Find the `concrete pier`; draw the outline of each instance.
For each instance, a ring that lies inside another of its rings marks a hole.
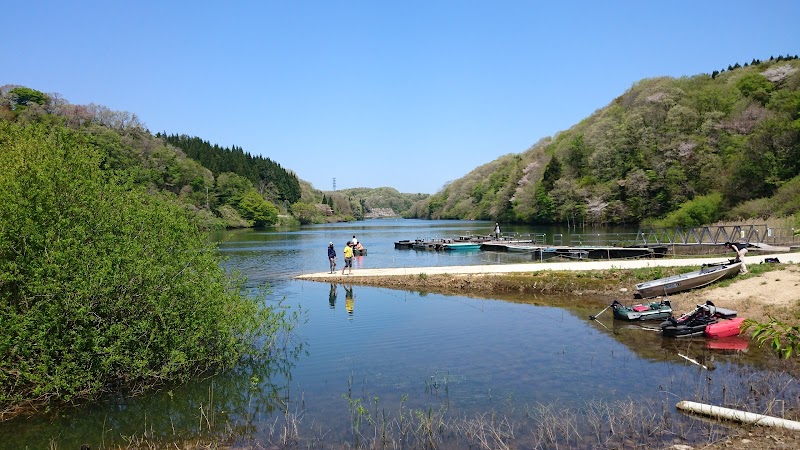
[[[587,260],[560,262],[535,262],[520,264],[479,265],[461,266],[413,267],[374,269],[361,269],[353,270],[352,275],[331,274],[327,272],[310,273],[297,276],[298,279],[308,279],[337,277],[341,278],[385,276],[452,274],[494,274],[547,271],[607,270],[612,269],[628,269],[654,267],[701,266],[710,262],[726,259],[725,255],[718,258],[682,258],[676,259],[668,258],[625,260]],[[800,264],[800,253],[794,252],[747,256],[743,259],[747,265],[760,264],[765,258],[777,258],[782,263]]]

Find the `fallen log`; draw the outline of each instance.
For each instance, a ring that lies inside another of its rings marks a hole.
[[[682,410],[704,415],[736,421],[743,423],[782,428],[791,430],[800,431],[800,422],[769,416],[721,407],[689,401],[682,401],[677,403],[676,408]]]

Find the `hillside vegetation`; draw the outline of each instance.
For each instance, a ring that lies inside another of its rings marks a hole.
[[[167,194],[173,201],[196,214],[205,228],[263,227],[283,223],[313,223],[362,219],[371,208],[393,208],[398,214],[407,211],[413,203],[427,196],[418,194],[402,194],[391,188],[369,189],[365,188],[346,191],[324,192],[316,189],[269,158],[253,155],[236,146],[224,147],[198,137],[164,133],[151,134],[134,114],[112,110],[98,105],[72,105],[58,94],[48,94],[23,86],[7,85],[0,88],[0,121],[26,125],[39,124],[52,130],[71,129],[85,135],[103,155],[101,169],[128,174],[129,182],[153,192]]]
[[[8,85],[0,87],[0,121],[24,125],[39,125],[56,133],[69,129],[85,136],[92,149],[101,152],[100,168],[107,172],[123,175],[132,186],[141,187],[152,193],[163,193],[175,203],[196,214],[205,228],[266,226],[276,223],[279,211],[275,203],[291,202],[299,198],[299,184],[296,178],[271,161],[263,159],[252,165],[240,163],[244,160],[256,161],[237,149],[219,149],[203,143],[190,149],[201,157],[212,155],[214,172],[186,155],[185,151],[162,137],[151,134],[134,114],[112,110],[98,105],[72,105],[57,94],[46,94],[27,87]],[[196,149],[203,144],[209,148],[205,153]],[[184,144],[175,138],[175,144]],[[259,170],[253,175],[253,167]]]
[[[794,215],[800,208],[800,61],[795,55],[733,66],[724,71],[681,78],[666,77],[643,80],[572,128],[553,137],[544,138],[523,153],[505,155],[448,184],[444,189],[412,207],[410,216],[435,219],[480,219],[526,223],[609,224],[650,222],[670,226],[694,226],[724,219],[735,220]]]

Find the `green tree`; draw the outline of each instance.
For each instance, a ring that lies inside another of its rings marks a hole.
[[[297,202],[291,205],[291,214],[302,224],[318,223],[320,219],[320,212],[314,205],[302,202]]]
[[[768,93],[772,91],[774,87],[770,81],[764,76],[759,73],[751,72],[741,77],[736,83],[737,89],[745,96],[750,97],[759,92],[763,92]]]
[[[668,227],[695,227],[715,222],[721,217],[723,201],[721,193],[715,193],[704,196],[697,197],[682,204],[678,210],[668,214],[664,220],[660,222],[661,226]]]
[[[239,202],[239,210],[243,217],[254,222],[254,226],[261,227],[273,225],[277,222],[278,214],[277,208],[270,202],[266,200],[254,189],[248,191],[244,194]]]
[[[570,168],[575,178],[579,178],[585,175],[587,168],[588,157],[590,153],[590,149],[588,147],[582,134],[578,134],[571,142],[566,152],[565,161],[566,166]]]
[[[238,205],[245,193],[254,188],[251,182],[246,178],[231,172],[226,172],[221,174],[217,177],[215,190],[221,204]]]
[[[9,92],[17,105],[27,106],[33,104],[43,105],[50,99],[47,95],[39,91],[25,87],[20,87],[9,90]]]

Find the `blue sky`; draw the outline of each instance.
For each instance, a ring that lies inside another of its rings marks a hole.
[[[9,2],[3,8],[1,84],[16,84],[60,95],[73,104],[93,103],[136,114],[151,131],[193,135],[223,146],[238,145],[251,154],[269,157],[319,189],[330,190],[335,177],[337,188],[390,186],[407,193],[431,193],[504,154],[523,152],[540,139],[567,129],[617,97],[640,79],[661,76],[690,76],[773,56],[800,53],[800,1],[597,1],[577,2],[501,1],[149,1],[28,1]]]

